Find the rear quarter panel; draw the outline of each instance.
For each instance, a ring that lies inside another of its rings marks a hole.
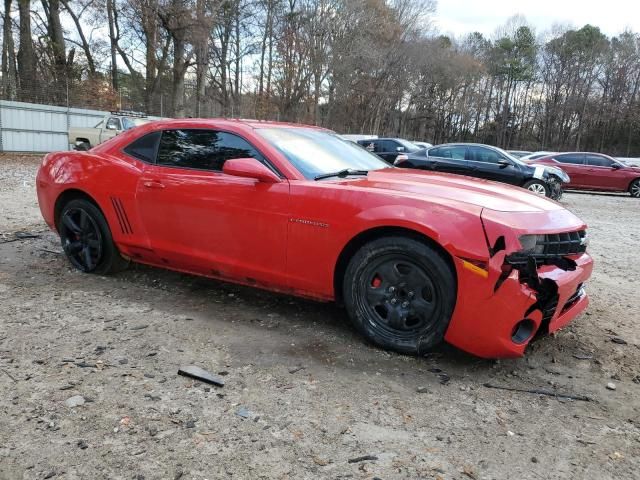
[[[102,211],[109,224],[114,240],[126,255],[130,246],[147,246],[147,238],[139,217],[135,201],[135,194],[139,177],[144,164],[129,157],[112,155],[103,153],[99,155],[92,152],[58,152],[46,156],[39,170],[37,180],[39,204],[44,218],[49,226],[55,230],[55,208],[57,200],[66,192],[74,190],[82,192],[92,198]]]

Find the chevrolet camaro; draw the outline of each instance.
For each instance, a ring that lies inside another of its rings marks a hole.
[[[457,175],[394,168],[376,156],[324,129],[299,125],[255,121],[186,119],[153,122],[130,130],[87,151],[58,152],[46,155],[36,177],[40,209],[47,224],[59,234],[64,251],[73,267],[88,273],[107,274],[125,268],[131,261],[344,305],[356,329],[373,344],[403,353],[421,355],[443,341],[482,357],[512,357],[522,355],[532,338],[562,328],[588,306],[585,285],[592,271],[592,260],[586,252],[586,225],[561,205],[517,187]]]

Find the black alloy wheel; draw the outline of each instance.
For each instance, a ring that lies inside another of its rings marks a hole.
[[[121,257],[113,241],[109,227],[104,216],[98,207],[88,200],[82,199],[74,199],[65,204],[58,219],[57,229],[61,239],[62,247],[67,257],[74,267],[83,272],[104,274],[111,273],[125,269],[130,261]]]
[[[402,237],[385,237],[371,242],[360,249],[352,259],[345,274],[344,293],[345,306],[355,326],[368,340],[381,347],[407,354],[418,355],[424,353],[442,341],[456,302],[456,285],[454,273],[441,253],[418,240]]]
[[[88,212],[81,208],[65,209],[61,219],[61,227],[60,234],[63,249],[71,262],[75,267],[84,272],[91,272],[95,270],[102,258],[102,245],[103,241],[101,233],[95,221]]]
[[[376,322],[382,335],[393,337],[410,337],[430,324],[439,305],[438,293],[430,277],[423,267],[405,255],[391,254],[380,258],[366,267],[363,273],[365,299],[363,306],[371,316],[376,317]]]

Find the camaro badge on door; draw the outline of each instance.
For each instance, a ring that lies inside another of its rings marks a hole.
[[[299,223],[307,225],[325,228],[328,228],[329,224],[305,219],[290,218],[290,222],[295,223]]]

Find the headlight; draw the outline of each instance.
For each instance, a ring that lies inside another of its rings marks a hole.
[[[568,183],[570,182],[570,178],[567,173],[562,170],[562,169],[555,167],[546,166],[545,169],[546,167],[547,172],[556,176],[564,183]]]
[[[542,254],[544,251],[544,246],[542,243],[545,239],[545,235],[532,235],[529,234],[518,237],[522,247],[520,251],[521,253],[532,254]],[[540,244],[537,243],[540,242]]]

